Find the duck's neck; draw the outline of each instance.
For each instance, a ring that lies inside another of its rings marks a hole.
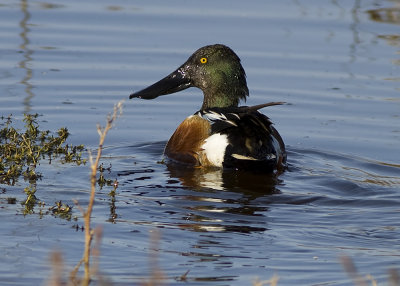
[[[202,110],[210,108],[219,107],[217,108],[230,107],[237,107],[239,103],[239,97],[237,96],[229,95],[222,93],[217,93],[209,94],[205,92],[204,93],[204,97],[203,104],[201,108]]]
[[[249,93],[243,68],[239,64],[239,67],[235,69],[236,68],[225,69],[224,73],[218,70],[218,71],[213,73],[212,78],[208,83],[203,84],[199,87],[203,90],[204,97],[202,109],[212,108],[237,107],[240,100],[245,100]]]

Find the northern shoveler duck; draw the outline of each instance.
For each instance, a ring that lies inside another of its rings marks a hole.
[[[159,96],[174,93],[190,87],[197,87],[203,91],[204,99],[201,109],[185,119],[178,127],[166,145],[164,153],[167,157],[175,161],[201,167],[217,167],[260,170],[271,172],[277,169],[282,169],[286,162],[286,153],[284,143],[279,133],[273,126],[268,117],[257,111],[268,106],[283,104],[283,102],[274,102],[252,106],[238,106],[240,100],[245,100],[249,93],[247,85],[245,72],[238,57],[229,47],[219,44],[201,47],[186,62],[173,72],[161,80],[142,90],[131,94],[129,98],[153,99]]]

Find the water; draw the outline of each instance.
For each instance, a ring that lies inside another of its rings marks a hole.
[[[66,125],[71,133],[70,142],[96,148],[98,139],[95,125],[103,122],[115,103],[137,90],[157,81],[183,63],[192,52],[205,44],[224,43],[238,52],[247,73],[251,105],[272,101],[287,101],[289,105],[266,108],[263,112],[271,118],[287,144],[289,169],[278,177],[223,171],[206,172],[158,163],[166,141],[181,121],[201,107],[201,91],[191,89],[151,101],[127,100],[122,115],[107,137],[103,163],[112,166],[108,177],[119,181],[115,203],[108,195],[111,187],[105,187],[97,193],[93,222],[103,228],[100,263],[100,271],[115,285],[129,285],[141,283],[151,272],[151,234],[158,230],[161,237],[156,251],[158,263],[169,285],[250,285],[257,277],[263,281],[279,274],[279,285],[352,285],[340,263],[339,256],[350,255],[362,275],[370,274],[382,285],[387,281],[388,269],[399,269],[400,241],[400,167],[399,136],[400,132],[399,55],[399,3],[395,1],[204,1],[198,2],[176,1],[119,1],[73,2],[4,1],[0,6],[0,110],[2,115],[12,114],[19,120],[24,112],[39,113],[40,128],[54,130]],[[53,250],[61,250],[68,271],[82,258],[83,233],[74,227],[83,225],[78,207],[72,210],[78,221],[69,221],[44,214],[23,215],[24,183],[22,179],[16,187],[1,185],[0,204],[0,285],[43,285],[50,273],[49,256]],[[83,207],[88,202],[88,166],[75,167],[54,162],[51,166],[43,162],[39,168],[45,176],[38,184],[37,196],[49,206],[60,200],[71,205],[76,198]],[[16,197],[17,204],[7,204],[7,197]],[[178,279],[188,270],[186,282]]]

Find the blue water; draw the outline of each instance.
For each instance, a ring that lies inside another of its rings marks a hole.
[[[280,277],[278,285],[353,285],[340,263],[340,257],[346,255],[352,258],[361,275],[371,274],[380,285],[386,283],[389,269],[399,269],[400,241],[400,174],[399,5],[392,1],[212,1],[190,2],[181,0],[144,2],[119,0],[90,2],[74,1],[3,1],[0,7],[0,115],[13,114],[18,122],[24,112],[39,113],[40,128],[54,130],[65,125],[71,133],[70,142],[95,149],[98,141],[96,123],[102,124],[115,103],[125,98],[123,113],[107,137],[102,162],[112,170],[104,175],[119,182],[115,202],[108,196],[111,186],[98,190],[92,222],[103,229],[98,271],[115,285],[136,285],[146,280],[153,267],[151,235],[156,232],[160,236],[155,253],[167,285],[250,285],[255,279],[268,280],[275,274]],[[165,143],[182,120],[201,107],[202,93],[194,88],[151,101],[128,100],[129,94],[159,80],[180,65],[200,46],[222,42],[231,47],[240,57],[247,74],[250,96],[246,103],[250,105],[273,101],[287,101],[288,105],[270,107],[263,110],[272,120],[287,144],[289,169],[278,177],[218,170],[189,169],[160,163]],[[45,177],[38,183],[37,197],[47,205],[35,207],[33,215],[23,215],[24,188],[27,182],[20,180],[16,186],[0,185],[0,285],[45,285],[50,273],[49,253],[56,250],[62,252],[66,275],[82,257],[83,233],[75,228],[84,224],[77,206],[72,209],[77,221],[58,218],[45,213],[59,199],[72,206],[74,198],[84,207],[89,199],[89,167],[43,163],[38,167]],[[17,204],[8,204],[8,197],[16,197]],[[179,278],[189,270],[185,282]]]

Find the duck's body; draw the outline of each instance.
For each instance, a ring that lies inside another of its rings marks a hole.
[[[165,149],[165,154],[173,160],[197,166],[211,167],[219,167],[243,169],[253,169],[272,170],[280,164],[284,163],[285,159],[285,148],[282,139],[268,118],[254,109],[246,107],[237,107],[235,108],[212,108],[199,111],[185,119],[178,127],[168,142]]]
[[[247,98],[248,92],[244,71],[236,54],[229,48],[223,45],[213,45],[201,48],[190,57],[188,61],[168,76],[149,87],[131,95],[130,98],[137,97],[147,99],[179,91],[192,86],[202,88],[204,95],[204,99],[202,107],[199,111],[185,119],[178,127],[166,145],[164,152],[166,156],[175,161],[186,164],[203,167],[218,167],[242,169],[250,169],[270,172],[285,165],[286,159],[285,145],[277,130],[273,127],[270,119],[257,110],[267,106],[283,104],[279,102],[263,104],[251,107],[244,106],[238,107],[239,100]]]

